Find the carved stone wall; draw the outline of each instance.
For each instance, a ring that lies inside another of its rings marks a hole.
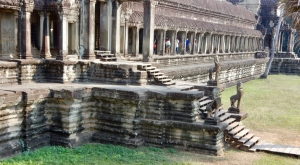
[[[223,136],[223,132],[227,125],[223,124],[216,126],[206,125],[199,121],[196,124],[194,119],[198,114],[194,112],[199,108],[197,103],[203,96],[203,92],[199,91],[181,91],[175,88],[149,89],[142,87],[124,89],[122,86],[103,86],[95,84],[93,86],[79,85],[58,85],[41,84],[26,88],[10,88],[11,90],[7,92],[8,87],[0,87],[1,106],[0,111],[0,122],[2,123],[0,127],[0,158],[11,156],[29,149],[31,150],[52,144],[73,147],[90,142],[95,142],[119,144],[130,146],[136,146],[149,145],[161,147],[174,147],[179,149],[195,151],[206,154],[217,155],[222,155],[224,149]]]
[[[92,82],[114,83],[124,84],[145,85],[146,85],[147,81],[147,73],[144,71],[139,71],[137,68],[137,64],[128,65],[115,63],[116,64],[107,64],[100,62],[92,62],[90,66],[89,71],[90,75],[89,80]]]
[[[0,64],[0,84],[3,85],[18,84],[18,81],[20,73],[18,65],[16,62],[9,62],[1,61]]]
[[[147,75],[146,71],[141,71],[137,69],[137,64],[132,64],[106,63],[101,62],[93,61],[95,62],[87,61],[69,61],[47,60],[43,59],[39,60],[35,59],[27,60],[23,60],[18,60],[4,61],[0,62],[0,84],[22,84],[35,83],[48,82],[61,83],[84,82],[93,82],[108,83],[128,85],[143,85],[147,84]]]
[[[227,86],[232,86],[238,82],[238,81],[245,82],[252,80],[261,76],[264,72],[266,67],[266,63],[268,62],[268,58],[264,59],[258,60],[255,59],[249,60],[240,60],[239,62],[221,61],[221,72],[219,78],[220,85],[221,84],[223,84]],[[163,71],[171,78],[175,80],[181,80],[205,84],[207,83],[209,76],[209,68],[213,67],[213,63],[212,65],[211,63],[205,66],[202,66],[204,65],[198,67],[194,66],[195,67],[184,67],[180,69],[173,68],[167,69]]]

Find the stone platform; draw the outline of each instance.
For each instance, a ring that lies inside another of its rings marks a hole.
[[[1,124],[0,131],[0,152],[1,158],[14,155],[30,149],[31,150],[50,145],[60,145],[68,147],[75,147],[85,143],[94,142],[117,144],[134,147],[144,146],[171,147],[191,151],[196,151],[203,154],[218,155],[222,155],[224,148],[224,130],[227,124],[220,124],[216,126],[206,125],[199,117],[199,100],[204,97],[204,92],[193,89],[188,84],[179,84],[167,87],[150,85],[142,86],[137,86],[111,85],[95,83],[75,83],[69,84],[47,83],[36,83],[38,84],[14,85],[4,85],[0,86],[0,120]]]

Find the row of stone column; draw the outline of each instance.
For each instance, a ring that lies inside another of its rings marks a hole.
[[[176,39],[172,36],[180,36],[181,40],[181,44],[180,49],[181,54],[185,54],[186,50],[186,45],[185,43],[188,33],[192,34],[189,39],[191,44],[190,46],[191,50],[191,54],[198,54],[196,53],[202,54],[222,53],[245,52],[251,51],[262,50],[263,48],[263,42],[262,38],[258,37],[238,35],[231,35],[207,33],[203,33],[183,31],[184,32],[177,31],[173,31],[172,35],[171,40],[173,46],[171,48],[174,54],[176,47],[174,46]],[[143,39],[144,37],[143,44],[143,61],[146,62],[152,61],[153,47],[154,33],[154,29],[155,7],[158,3],[154,0],[144,0],[144,20]],[[164,42],[160,42],[160,46],[162,50],[162,54],[164,54]],[[196,39],[198,46],[194,46],[194,40]],[[166,33],[167,29],[160,33]],[[166,35],[160,35],[165,37]],[[159,39],[165,41],[165,39]]]
[[[25,11],[21,11],[20,16],[19,22],[20,28],[20,36],[19,34],[21,46],[20,47],[20,58],[23,59],[30,59],[33,57],[31,51],[31,26],[30,19],[32,11],[28,10],[23,10]],[[39,40],[41,48],[41,58],[47,58],[51,57],[50,48],[50,38],[49,17],[50,13],[45,12],[41,12],[39,13],[40,17],[40,25]],[[58,12],[59,18],[59,30],[58,35],[59,33],[58,48],[58,53],[56,57],[56,59],[61,60],[65,60],[68,53],[68,24],[67,15],[64,11],[60,11]],[[74,27],[75,33],[78,31],[76,24]],[[77,40],[79,39],[75,39],[73,40]]]
[[[294,50],[295,40],[294,35],[295,37],[295,32],[292,30],[288,30],[290,31],[280,31],[279,35],[278,42],[276,50],[279,52],[283,52],[284,50],[283,51],[284,44],[283,46],[284,41],[287,41],[286,50],[288,52],[293,52]]]
[[[258,51],[263,49],[263,39],[258,37],[237,35],[216,34],[212,33],[198,32],[194,32],[171,30],[166,30],[154,30],[156,31],[154,40],[157,40],[157,54],[161,55],[165,55],[166,52],[165,47],[165,43],[168,36],[171,42],[171,55],[178,54],[202,54],[225,53],[248,52]],[[132,51],[134,55],[137,55],[139,51],[139,33],[140,27],[133,27],[133,34],[132,39],[133,37]],[[187,50],[186,43],[187,38],[190,40],[189,50]],[[125,44],[125,55],[127,52],[128,48],[128,42],[124,42]],[[179,40],[178,49],[176,52],[176,45]],[[125,35],[128,36],[128,30],[125,30]]]
[[[106,44],[105,47],[113,52],[119,52],[120,48],[119,44],[117,44],[120,39],[120,18],[121,4],[116,1],[109,0],[106,2],[101,2],[103,4],[101,9],[102,15],[105,19],[103,20],[107,22],[102,24],[102,34],[103,40],[106,40]],[[82,57],[84,59],[95,59],[94,49],[95,41],[95,7],[96,1],[94,0],[84,1],[85,14],[80,16],[87,19],[84,21],[86,22],[81,29],[83,31],[84,43],[82,44],[84,47],[84,53]],[[72,31],[74,37],[70,42],[68,34],[69,26],[68,13],[63,10],[57,13],[59,17],[58,24],[59,28],[58,33],[58,41],[58,52],[56,58],[58,60],[64,60],[68,54],[68,47],[70,44],[74,47],[78,47],[78,20],[72,20],[74,24]],[[20,12],[19,26],[20,32],[19,30],[20,54],[20,58],[25,59],[30,59],[33,57],[31,51],[31,26],[30,19],[33,8],[30,10],[24,10]],[[48,12],[40,12],[40,28],[39,37],[40,45],[42,48],[41,58],[47,58],[51,57],[50,49],[49,14]]]

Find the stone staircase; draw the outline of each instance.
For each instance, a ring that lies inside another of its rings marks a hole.
[[[244,126],[241,121],[239,121],[235,118],[232,117],[233,113],[228,113],[224,110],[220,110],[219,113],[220,120],[224,123],[229,124],[224,133],[225,141],[228,145],[229,145],[233,147],[238,148],[244,151],[254,152],[259,151],[266,151],[264,152],[279,154],[291,156],[295,156],[299,157],[300,155],[300,147],[294,147],[290,146],[273,144],[265,142],[260,140],[260,137],[257,136]]]
[[[105,51],[99,50],[95,50],[96,59],[101,59],[99,60],[107,62],[110,61],[117,61],[117,59],[115,55],[110,53],[112,52],[110,51]]]
[[[172,82],[172,79],[168,79],[168,76],[165,76],[164,73],[160,72],[163,70],[158,69],[155,67],[151,66],[151,64],[140,64],[142,65],[138,65],[138,69],[140,70],[147,71],[148,75],[148,79],[152,82],[157,85],[168,86],[177,84],[174,82]]]

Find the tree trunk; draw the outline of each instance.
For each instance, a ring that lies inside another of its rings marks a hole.
[[[278,40],[280,30],[282,21],[283,19],[282,13],[280,15],[277,26],[276,32],[273,38],[272,43],[271,55],[267,66],[265,72],[261,77],[262,78],[267,78],[268,74],[269,74],[270,70],[274,57],[275,50]]]

